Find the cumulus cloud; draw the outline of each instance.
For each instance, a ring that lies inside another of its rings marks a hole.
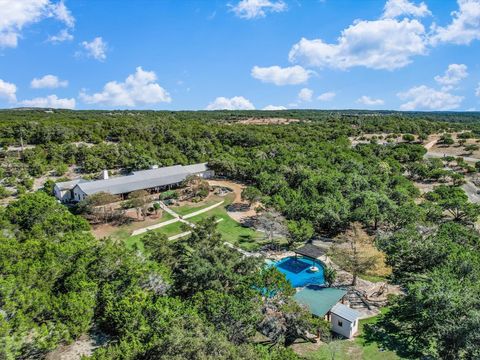
[[[206,107],[206,110],[254,110],[255,108],[253,104],[247,99],[242,96],[237,96],[230,98],[222,97],[218,97]]]
[[[282,12],[286,10],[287,6],[284,1],[256,0],[240,0],[236,5],[232,6],[230,5],[232,11],[239,17],[245,19],[250,19],[261,18],[265,17],[268,12]]]
[[[383,18],[395,18],[401,16],[426,17],[424,16],[432,15],[424,1],[417,5],[407,0],[388,0],[385,5],[384,8]]]
[[[36,89],[43,88],[53,88],[64,87],[68,86],[68,81],[64,80],[60,80],[57,76],[53,75],[46,75],[40,78],[34,78],[31,82],[31,87]]]
[[[406,18],[400,21],[396,19],[384,19],[372,21],[359,20],[344,30],[336,43],[332,44],[327,43],[320,39],[311,40],[303,38],[290,49],[289,58],[290,62],[301,62],[311,66],[345,69],[357,66],[362,66],[367,68],[392,70],[403,67],[410,63],[413,56],[427,53],[425,28],[419,21]]]
[[[384,104],[384,100],[380,99],[375,99],[368,96],[363,95],[358,99],[356,101],[357,103],[369,106],[382,105]]]
[[[50,0],[0,0],[0,7],[1,11],[0,22],[0,47],[16,47],[22,31],[25,27],[41,21],[48,18],[53,18],[63,23],[69,28],[74,27],[75,19],[65,5],[63,1],[54,2]]]
[[[81,44],[85,51],[87,56],[95,59],[100,61],[104,61],[106,58],[107,47],[107,43],[101,38],[103,37],[97,37],[90,41],[91,42],[83,41]]]
[[[465,64],[450,64],[445,72],[443,76],[438,75],[434,77],[435,81],[440,84],[443,85],[442,90],[450,90],[462,80],[468,76],[467,67]]]
[[[279,86],[286,85],[292,85],[305,83],[313,72],[305,69],[298,65],[294,65],[296,66],[282,68],[278,66],[264,67],[254,66],[251,71],[251,76],[263,82],[268,83],[272,83]]]
[[[44,97],[39,97],[28,100],[24,100],[20,102],[23,105],[29,107],[51,108],[74,109],[76,105],[76,102],[74,98],[59,98],[55,95],[51,95]]]
[[[91,104],[97,104],[113,106],[119,106],[132,107],[143,104],[154,104],[164,102],[170,103],[171,99],[169,93],[156,82],[157,77],[154,71],[144,71],[141,67],[137,67],[135,73],[128,76],[124,82],[111,81],[105,84],[102,91],[94,94],[90,95],[83,91],[80,94],[80,98],[85,102]]]
[[[0,98],[6,99],[9,102],[16,102],[16,92],[17,88],[15,84],[7,82],[1,79],[0,80]]]
[[[335,92],[327,92],[320,94],[317,99],[325,102],[333,100],[335,98],[336,94]]]
[[[53,35],[48,37],[47,41],[54,43],[58,43],[66,41],[70,41],[74,38],[72,34],[70,33],[68,29],[62,29],[57,35]]]
[[[406,103],[402,104],[400,108],[407,111],[420,109],[421,110],[449,110],[458,108],[464,97],[455,95],[443,90],[440,91],[423,85],[412,88],[405,92],[398,93],[397,96],[401,99],[407,101]]]
[[[433,26],[433,30],[434,34],[431,38],[431,42],[434,46],[439,43],[450,43],[468,45],[474,40],[480,40],[480,0],[458,0],[459,10],[452,12],[452,20],[450,24],[444,27],[438,26]]]
[[[277,110],[286,110],[287,108],[283,106],[269,105],[267,106],[266,106],[261,110],[268,110],[272,111]]]
[[[304,102],[309,102],[312,100],[313,94],[313,90],[312,90],[308,88],[303,88],[299,91],[298,95],[298,99]]]

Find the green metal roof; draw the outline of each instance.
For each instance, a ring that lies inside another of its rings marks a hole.
[[[323,317],[331,308],[347,294],[347,291],[335,288],[324,288],[315,286],[311,286],[303,289],[297,292],[294,296],[295,300],[299,303],[303,305],[307,306],[311,313],[317,316]]]

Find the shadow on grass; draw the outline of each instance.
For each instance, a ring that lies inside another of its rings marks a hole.
[[[389,321],[388,316],[382,316],[375,324],[364,324],[363,331],[362,341],[366,344],[376,343],[380,349],[393,351],[399,356],[404,359],[418,359],[422,357],[422,354],[414,350],[408,340],[403,338],[399,334],[400,332],[398,328]]]

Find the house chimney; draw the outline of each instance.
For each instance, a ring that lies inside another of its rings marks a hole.
[[[105,179],[109,179],[108,170],[103,170],[102,175],[102,179],[107,180]]]

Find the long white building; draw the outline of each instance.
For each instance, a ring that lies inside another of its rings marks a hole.
[[[205,178],[210,178],[214,176],[214,170],[209,170],[206,163],[201,163],[186,166],[178,165],[160,168],[154,168],[147,170],[136,171],[128,175],[116,177],[108,178],[108,173],[104,171],[104,179],[98,180],[86,180],[81,178],[65,182],[60,182],[55,185],[54,192],[57,199],[63,202],[78,202],[93,194],[104,192],[116,195],[125,195],[137,190],[146,190],[156,192],[166,189],[178,186],[189,176],[193,175]]]

